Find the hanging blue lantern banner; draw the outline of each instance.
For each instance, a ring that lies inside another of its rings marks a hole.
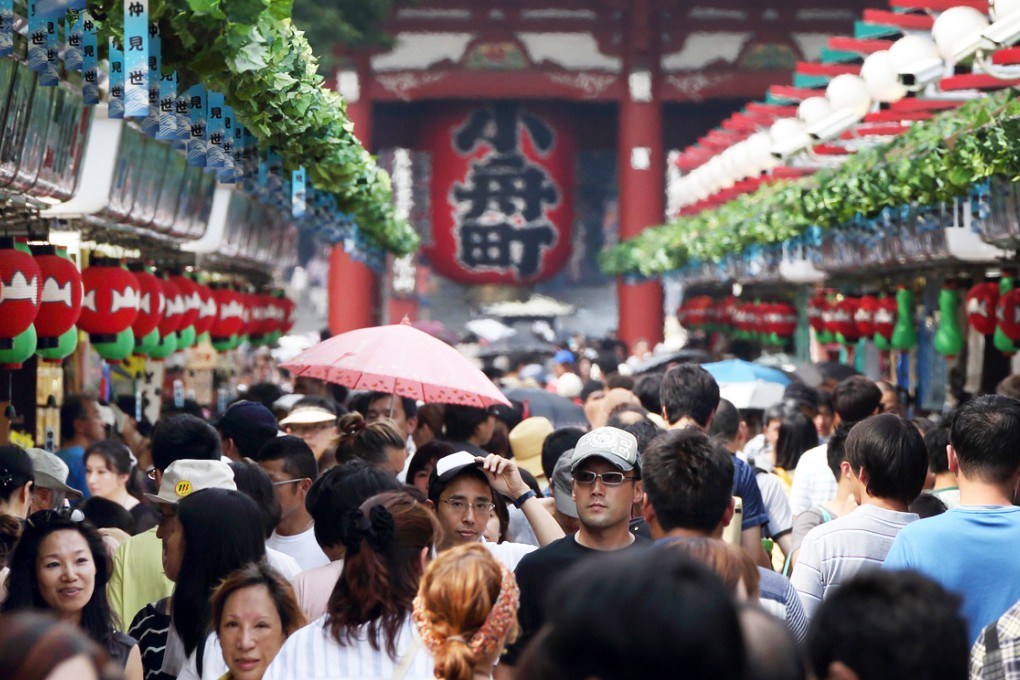
[[[189,102],[190,133],[187,149],[188,165],[194,167],[205,167],[206,163],[207,113],[207,93],[204,85],[195,85],[188,90]]]
[[[154,138],[158,135],[160,128],[160,93],[161,71],[159,25],[154,23],[149,26],[147,87],[148,113],[141,123],[142,130],[150,137]]]
[[[226,159],[224,154],[223,143],[225,133],[224,116],[224,95],[219,92],[208,92],[207,150],[206,163],[206,168],[221,169],[226,167]]]
[[[0,56],[9,56],[13,51],[14,19],[13,0],[0,0]]]
[[[236,183],[244,180],[244,166],[243,162],[244,146],[244,126],[235,119],[232,119],[232,182]]]
[[[178,93],[175,104],[176,120],[176,140],[175,147],[183,149],[187,149],[187,143],[190,139],[190,128],[191,124],[190,113],[190,99],[189,92],[187,91],[182,93]]]
[[[82,48],[83,26],[83,15],[79,14],[72,20],[69,18],[65,20],[65,39],[66,49],[64,55],[64,62],[65,68],[69,71],[76,71],[81,72],[82,68]]]
[[[109,97],[108,118],[113,119],[120,119],[124,117],[124,59],[123,52],[117,48],[111,38],[109,42],[109,78],[110,82],[109,89]]]
[[[306,174],[305,169],[303,166],[292,172],[291,187],[291,213],[293,218],[300,218],[304,217],[306,209]]]
[[[234,119],[234,113],[232,108],[225,105],[223,114],[224,126],[223,142],[222,146],[225,162],[225,166],[218,173],[218,180],[223,183],[231,184],[235,182],[234,175],[234,147],[235,131],[234,129],[237,124]]]
[[[144,118],[149,115],[149,94],[148,90],[149,58],[149,31],[148,0],[127,0],[124,4],[124,54],[126,78],[124,88],[124,117]]]
[[[156,138],[162,141],[176,141],[178,134],[177,106],[178,102],[177,91],[177,76],[175,72],[160,75],[159,84],[159,127]],[[185,111],[187,110],[185,99]]]
[[[59,50],[58,19],[45,19],[46,33],[46,68],[40,73],[37,81],[39,85],[47,87],[53,87],[57,86],[59,79],[60,66],[59,61]]]
[[[95,24],[88,12],[82,12],[82,76],[83,84],[82,89],[84,105],[97,105],[100,100],[98,84],[98,43]]]
[[[48,69],[47,45],[48,41],[48,21],[36,13],[36,3],[30,2],[28,6],[28,45],[27,54],[29,68],[38,73],[42,73]]]

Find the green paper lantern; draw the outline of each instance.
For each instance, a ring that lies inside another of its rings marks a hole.
[[[39,349],[35,352],[39,357],[47,361],[54,362],[59,362],[72,354],[76,349],[78,345],[78,330],[76,326],[72,326],[69,330],[59,336],[57,346],[45,349]]]
[[[154,328],[152,331],[141,338],[135,338],[135,343],[134,354],[140,356],[148,356],[153,350],[159,346],[161,340],[158,328]]]
[[[33,323],[23,332],[13,339],[13,345],[10,349],[0,350],[0,369],[9,370],[16,370],[21,368],[23,363],[30,358],[37,348],[37,334]]]
[[[959,320],[959,312],[960,300],[959,291],[951,287],[943,287],[939,295],[940,322],[933,339],[934,347],[937,352],[949,358],[959,355],[964,345],[964,337]]]
[[[1017,352],[1017,346],[1009,338],[998,324],[996,324],[993,340],[994,346],[1001,352],[1008,355],[1011,355]],[[1006,293],[1010,292],[1014,287],[1013,277],[1003,276],[999,285],[999,296],[1001,297]]]
[[[237,335],[233,335],[227,338],[218,338],[212,341],[212,345],[217,352],[225,352],[233,349],[236,345]]]
[[[129,327],[116,334],[114,342],[106,342],[96,343],[92,346],[98,354],[109,363],[119,363],[129,357],[133,351],[135,346],[135,341],[133,332]]]
[[[896,293],[897,309],[897,318],[892,337],[892,348],[898,350],[907,352],[917,344],[917,332],[914,322],[914,304],[912,291],[906,288],[899,288]]]
[[[196,342],[197,337],[195,329],[193,325],[191,325],[177,332],[177,349],[180,350],[193,346]]]
[[[161,338],[159,343],[153,348],[148,351],[148,356],[153,359],[161,360],[166,358],[172,354],[177,350],[177,332],[172,332]]]

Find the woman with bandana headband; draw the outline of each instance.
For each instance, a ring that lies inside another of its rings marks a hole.
[[[424,645],[433,655],[435,677],[447,680],[478,680],[490,678],[493,666],[500,656],[506,640],[516,638],[519,591],[514,574],[498,561],[481,544],[473,543],[455,547],[445,551],[427,568],[414,603],[414,622]]]

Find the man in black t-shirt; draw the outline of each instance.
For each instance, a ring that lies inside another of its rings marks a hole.
[[[617,428],[601,427],[586,434],[578,442],[571,457],[572,495],[580,525],[578,531],[526,555],[520,562],[515,571],[521,595],[518,616],[521,633],[516,642],[508,646],[494,677],[507,678],[527,644],[544,621],[545,597],[556,577],[581,559],[602,553],[625,549],[649,543],[630,532],[629,525],[632,505],[643,498],[638,462],[638,443],[633,435]]]

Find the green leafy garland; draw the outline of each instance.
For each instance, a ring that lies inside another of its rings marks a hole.
[[[915,123],[907,132],[888,143],[856,152],[838,169],[820,172],[804,179],[773,183],[716,208],[649,229],[602,254],[599,263],[606,274],[654,276],[674,271],[692,261],[716,261],[728,255],[740,253],[749,246],[779,243],[799,235],[814,225],[826,228],[851,221],[856,215],[873,216],[883,209],[911,203],[929,205],[964,195],[971,184],[995,175],[1020,180],[1020,100],[1015,89],[1007,89],[939,114],[930,121]]]
[[[390,180],[356,139],[341,96],[324,88],[323,79],[317,72],[317,62],[304,35],[291,24],[292,0],[149,0],[150,20],[160,25],[163,69],[177,71],[180,89],[201,81],[211,89],[222,92],[240,122],[281,155],[287,171],[305,165],[309,178],[318,189],[335,194],[341,209],[352,214],[369,245],[403,255],[418,248],[418,237],[409,224],[395,217]],[[89,8],[100,27],[100,40],[112,37],[119,44],[123,39],[123,0],[90,0]]]

